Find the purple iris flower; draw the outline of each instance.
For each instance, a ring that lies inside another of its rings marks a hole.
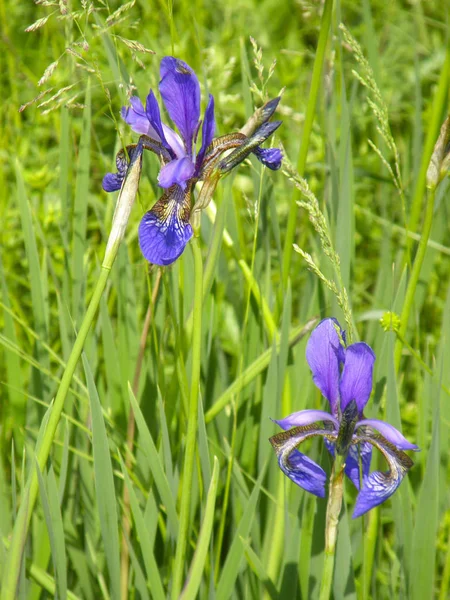
[[[145,258],[150,262],[162,266],[171,264],[178,258],[193,235],[192,227],[189,220],[191,212],[191,195],[197,181],[205,181],[210,176],[217,175],[216,180],[253,152],[264,165],[275,170],[281,166],[282,156],[280,149],[263,149],[258,146],[282,123],[278,122],[268,123],[264,121],[250,138],[240,134],[234,134],[213,140],[215,133],[214,98],[210,95],[202,123],[200,119],[200,86],[195,72],[184,61],[168,56],[161,60],[159,91],[168,114],[180,133],[162,122],[159,106],[152,89],[147,97],[145,108],[138,97],[131,97],[129,107],[123,107],[121,114],[126,123],[137,133],[141,134],[144,148],[152,151],[160,157],[161,169],[158,176],[158,183],[165,191],[150,211],[145,214],[139,226],[139,243]],[[103,180],[103,188],[108,192],[120,190],[127,168],[128,162],[123,151],[117,158],[118,173],[108,173]],[[265,114],[266,120],[273,114],[279,99],[275,99]],[[219,163],[220,154],[231,149],[235,149],[223,163]],[[196,143],[201,125],[201,146],[197,154]],[[211,195],[215,185],[208,188]]]
[[[333,456],[337,453],[344,457],[346,474],[359,491],[353,517],[358,517],[380,504],[392,495],[413,463],[403,450],[418,450],[417,446],[408,442],[398,430],[384,421],[364,418],[363,411],[372,391],[372,378],[375,353],[366,343],[360,342],[346,346],[344,333],[335,319],[330,318],[323,320],[313,331],[306,347],[306,357],[312,372],[314,383],[329,402],[330,412],[318,410],[305,410],[294,413],[283,419],[275,421],[284,431],[269,439],[277,455],[280,468],[295,483],[309,492],[321,497],[325,496],[326,475],[323,469],[298,450],[296,446],[312,436],[322,436],[328,449]],[[374,471],[369,473],[373,446],[384,455],[389,467],[387,472]]]

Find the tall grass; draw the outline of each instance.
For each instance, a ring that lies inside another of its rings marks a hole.
[[[450,297],[448,177],[427,194],[426,173],[440,127],[448,112],[448,2],[405,3],[376,1],[323,3],[233,0],[224,4],[192,2],[39,2],[33,5],[0,0],[0,82],[3,100],[0,110],[0,215],[0,576],[3,598],[10,598],[5,581],[17,581],[17,598],[217,598],[318,598],[322,574],[326,501],[308,495],[282,475],[267,439],[277,431],[271,420],[299,409],[324,407],[305,360],[305,342],[319,318],[333,315],[376,350],[375,386],[366,417],[386,418],[422,448],[411,471],[392,499],[360,520],[350,519],[356,492],[346,485],[339,529],[333,584],[334,599],[447,598],[450,592],[449,434],[450,416]],[[212,205],[201,216],[200,236],[170,269],[149,268],[138,248],[136,225],[159,196],[157,160],[145,155],[139,193],[124,237],[88,331],[81,325],[101,273],[117,197],[101,190],[101,178],[113,167],[116,151],[135,139],[118,115],[130,95],[157,88],[159,59],[169,53],[184,59],[197,71],[203,90],[215,95],[218,135],[239,130],[261,103],[284,89],[277,117],[284,121],[274,145],[282,144],[292,167],[272,174],[251,158],[217,187]],[[68,389],[47,460],[38,461],[44,450],[63,377]],[[86,333],[82,357],[71,378],[65,377],[79,330]],[[304,451],[330,471],[329,457],[313,442]],[[315,210],[320,212],[336,262],[329,261]],[[18,535],[20,516],[29,509],[28,536]],[[23,561],[13,562],[11,548],[23,547]],[[26,486],[33,472],[35,501]]]

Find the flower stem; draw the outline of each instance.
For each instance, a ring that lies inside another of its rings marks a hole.
[[[318,44],[315,58],[313,68],[310,92],[306,112],[299,155],[297,165],[298,174],[303,177],[306,165],[306,162],[312,128],[316,112],[317,100],[322,76],[325,52],[329,34],[333,4],[333,0],[325,0],[325,4],[322,16]],[[297,213],[297,206],[294,196],[291,200],[288,217],[283,255],[283,263],[282,278],[283,284],[282,289],[286,290],[292,254],[296,223]]]
[[[73,375],[95,316],[121,241],[123,237],[130,212],[137,193],[142,163],[142,146],[140,151],[136,152],[130,165],[118,199],[111,231],[105,252],[105,256],[95,288],[70,355],[58,389],[42,439],[41,446],[35,450],[37,463],[41,472],[45,470],[60,419]],[[22,495],[21,502],[13,530],[10,547],[5,568],[1,591],[1,600],[14,600],[20,573],[23,552],[32,515],[37,497],[39,484],[34,459]]]
[[[329,600],[332,586],[338,525],[342,505],[343,491],[344,462],[342,457],[338,455],[334,461],[330,479],[329,492],[326,517],[325,542],[325,553],[323,570],[319,596],[320,600]]]
[[[185,560],[187,542],[189,531],[189,521],[196,441],[197,427],[197,418],[201,361],[201,339],[203,292],[203,267],[201,251],[198,238],[194,237],[191,243],[194,257],[194,301],[192,343],[192,368],[186,443],[182,487],[179,530],[173,573],[172,591],[171,596],[173,600],[177,600],[180,594]]]

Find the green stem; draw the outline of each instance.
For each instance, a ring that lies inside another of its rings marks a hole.
[[[195,453],[197,428],[197,419],[201,361],[201,341],[203,286],[203,267],[201,251],[198,238],[194,237],[191,244],[194,257],[194,300],[192,346],[192,370],[185,454],[183,473],[183,483],[181,501],[179,531],[174,565],[172,591],[171,596],[173,600],[177,600],[180,594],[185,560],[187,542],[189,531],[189,521]]]
[[[439,131],[442,119],[442,114],[446,101],[448,93],[448,87],[450,72],[450,49],[448,47],[445,61],[442,68],[438,85],[432,108],[429,112],[429,118],[427,121],[427,134],[419,173],[415,187],[408,230],[412,232],[416,231],[419,221],[426,184],[427,171]]]
[[[137,193],[142,164],[142,146],[139,152],[135,153],[129,168],[117,202],[116,209],[102,267],[93,294],[65,368],[42,439],[40,447],[36,449],[36,458],[40,471],[44,472],[64,406],[65,401],[76,366],[83,350],[84,344],[94,319],[113,264],[128,221],[129,215]],[[10,547],[4,571],[5,575],[2,583],[1,594],[1,600],[14,600],[20,573],[23,552],[32,515],[36,501],[39,487],[37,473],[34,460],[32,463],[13,530]]]
[[[330,479],[329,496],[327,505],[325,538],[325,553],[319,600],[329,600],[332,586],[336,546],[339,517],[342,506],[343,490],[344,462],[341,456],[337,455],[334,461]]]
[[[317,49],[313,68],[311,86],[306,112],[303,130],[299,156],[297,164],[297,170],[300,176],[304,175],[309,144],[312,128],[316,111],[317,100],[322,76],[325,52],[329,34],[333,4],[333,0],[325,0],[325,4],[323,12]],[[286,290],[292,254],[294,237],[295,233],[297,215],[296,192],[294,192],[294,196],[291,200],[288,217],[283,256],[283,284],[282,289]]]
[[[428,190],[425,216],[421,238],[419,244],[412,268],[411,275],[407,288],[401,315],[401,322],[395,348],[394,360],[396,373],[398,372],[400,364],[403,346],[401,340],[402,338],[406,338],[406,333],[409,319],[422,266],[425,256],[432,226],[436,189],[433,187]]]

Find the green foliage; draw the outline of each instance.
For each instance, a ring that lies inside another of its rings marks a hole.
[[[138,248],[137,223],[159,196],[156,158],[145,155],[139,196],[85,345],[83,359],[72,378],[48,462],[37,469],[38,493],[20,570],[18,598],[164,598],[172,594],[182,504],[187,507],[186,550],[181,567],[184,598],[318,598],[323,561],[325,501],[309,496],[282,476],[267,439],[277,428],[270,420],[304,408],[324,408],[305,361],[305,341],[318,318],[335,315],[355,338],[368,342],[376,351],[375,390],[366,417],[387,418],[422,448],[411,471],[393,499],[356,522],[349,518],[356,492],[347,484],[338,541],[333,588],[335,598],[447,598],[450,590],[449,435],[450,241],[447,175],[440,171],[435,195],[426,196],[426,173],[440,127],[449,111],[448,1],[419,3],[344,0],[333,5],[330,32],[323,30],[322,3],[237,0],[227,2],[62,0],[22,3],[0,0],[0,153],[0,215],[0,583],[4,577],[13,526],[60,383],[100,271],[117,197],[101,190],[102,176],[113,168],[116,151],[136,139],[120,118],[120,108],[132,94],[144,95],[157,88],[159,59],[169,53],[184,59],[197,71],[203,92],[215,95],[218,135],[238,130],[262,102],[284,90],[277,116],[284,121],[273,145],[283,145],[287,159],[281,172],[269,172],[251,158],[216,188],[213,202],[202,215],[200,244],[204,269],[202,294],[194,289],[194,260],[191,246],[171,269],[149,269]],[[198,414],[192,477],[185,478],[184,463],[189,412]],[[314,442],[304,450],[327,469],[329,458]],[[284,248],[288,223],[291,218],[296,252]],[[194,300],[201,305],[201,331],[194,331]],[[325,60],[315,62],[320,37]],[[193,338],[202,346],[199,358],[193,350]],[[430,235],[423,236],[421,214]],[[191,376],[199,368],[200,386]]]

